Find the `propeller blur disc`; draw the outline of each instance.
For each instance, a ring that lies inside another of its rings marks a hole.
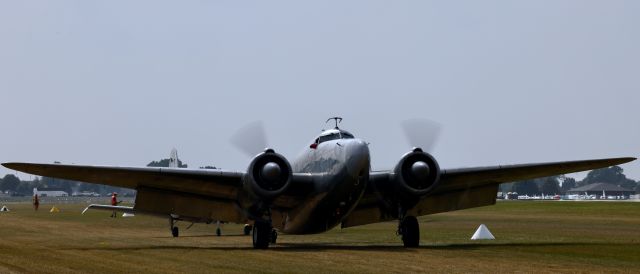
[[[258,154],[264,150],[267,146],[267,141],[265,129],[262,121],[256,121],[248,124],[238,130],[231,138],[231,143],[237,148],[246,154],[247,156],[252,157]]]
[[[406,120],[401,123],[405,136],[408,142],[412,146],[421,148],[425,151],[431,153],[436,143],[441,131],[442,126],[438,123],[427,119],[415,118],[417,119],[412,119]]]

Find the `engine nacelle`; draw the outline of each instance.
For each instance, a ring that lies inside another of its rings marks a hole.
[[[399,195],[410,199],[414,198],[417,199],[427,194],[439,183],[440,173],[439,165],[433,156],[423,151],[419,148],[415,148],[414,150],[404,155],[394,169],[396,190]]]
[[[258,154],[251,162],[243,181],[243,187],[253,198],[257,198],[263,200],[270,200],[275,198],[286,190],[290,186],[292,175],[292,169],[285,157],[275,152],[271,149],[267,149],[265,152]]]

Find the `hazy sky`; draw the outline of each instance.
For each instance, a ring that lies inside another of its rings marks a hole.
[[[444,131],[433,153],[443,168],[640,155],[640,1],[377,1],[166,1],[78,1],[0,1],[0,162],[15,161],[141,166],[169,155],[171,148],[177,148],[181,159],[192,167],[211,165],[232,170],[245,170],[250,159],[230,145],[229,138],[238,128],[255,120],[265,121],[271,146],[291,159],[308,146],[329,116],[339,115],[345,118],[342,127],[371,143],[373,169],[391,168],[409,148],[401,132],[400,121],[421,116],[441,123]],[[622,166],[631,179],[640,179],[640,163],[636,162]],[[0,168],[0,176],[11,171]]]

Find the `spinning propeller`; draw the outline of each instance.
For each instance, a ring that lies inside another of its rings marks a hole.
[[[401,123],[406,139],[409,144],[414,147],[419,148],[426,152],[431,153],[436,143],[441,131],[442,126],[438,123],[427,119],[416,118],[406,120]]]
[[[403,121],[401,124],[406,138],[409,144],[414,147],[414,151],[418,149],[428,153],[432,151],[436,143],[441,130],[441,125],[431,120],[417,118]],[[426,161],[418,160],[411,164],[411,166],[408,171],[413,179],[417,181],[424,181],[428,180],[429,176],[433,169]]]
[[[281,156],[274,156],[274,151],[268,148],[268,144],[263,122],[261,121],[256,121],[248,124],[238,130],[231,138],[231,143],[240,150],[250,157],[256,157],[252,162],[250,169],[257,169],[256,174],[251,173],[255,178],[260,186],[268,191],[272,191],[275,189],[280,189],[284,184],[288,183],[289,178],[286,173],[291,173],[289,165],[284,158],[280,159]],[[271,154],[267,157],[263,152]],[[261,156],[256,156],[260,154]]]
[[[263,122],[261,121],[254,121],[237,130],[235,134],[231,138],[231,143],[238,149],[245,153],[247,156],[252,157],[265,150],[268,146],[268,144]]]

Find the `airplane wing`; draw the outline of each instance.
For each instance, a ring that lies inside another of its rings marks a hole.
[[[135,189],[143,187],[186,193],[199,194],[224,199],[235,199],[238,187],[242,185],[241,179],[244,173],[218,170],[204,169],[159,168],[155,167],[118,167],[51,164],[19,163],[3,163],[2,165],[8,168],[32,174],[71,180]]]
[[[82,214],[85,214],[88,210],[92,209],[93,210],[114,211],[126,213],[135,214],[136,213],[133,207],[125,206],[115,206],[107,205],[95,204],[91,204],[85,208],[82,212]]]
[[[6,163],[2,165],[8,168],[32,174],[99,184],[136,189],[137,195],[134,210],[143,213],[168,216],[172,214],[202,220],[216,220],[236,222],[243,222],[247,219],[243,212],[238,209],[236,202],[239,190],[242,186],[242,177],[245,173],[206,169],[189,169],[144,167],[140,168],[128,167],[90,166],[53,164],[15,163]]]
[[[605,159],[544,163],[465,168],[442,170],[439,184],[428,194],[419,201],[408,213],[417,216],[432,214],[495,204],[499,184],[504,183],[589,170],[622,164],[635,160],[635,158],[611,158]],[[342,227],[347,227],[397,219],[397,208],[393,208],[386,200],[385,194],[393,190],[392,171],[385,172],[374,172],[370,174],[370,184],[359,205],[342,223]]]

